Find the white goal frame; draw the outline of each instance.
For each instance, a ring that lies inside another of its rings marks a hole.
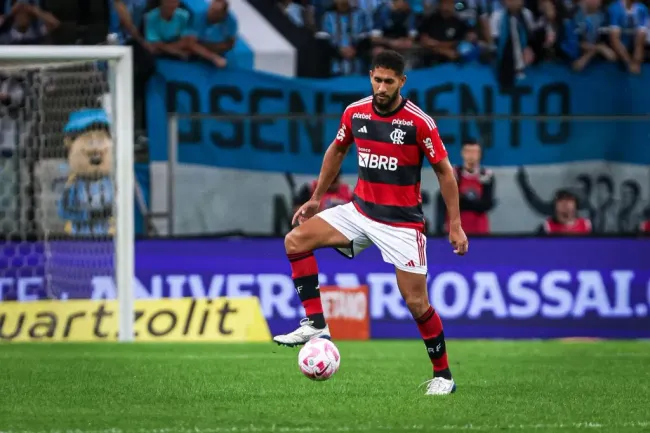
[[[133,286],[135,272],[134,259],[134,156],[133,63],[131,47],[119,46],[0,46],[0,66],[16,67],[22,64],[33,66],[52,64],[62,64],[86,61],[108,61],[113,133],[115,144],[115,164],[116,196],[114,212],[116,223],[114,241],[115,247],[114,276],[117,289],[118,304],[119,342],[129,342],[134,340],[134,307],[135,297]]]

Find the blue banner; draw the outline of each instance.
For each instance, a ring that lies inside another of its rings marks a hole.
[[[650,242],[637,239],[540,239],[472,239],[469,255],[456,257],[445,239],[430,239],[428,243],[429,270],[428,285],[430,300],[443,319],[447,335],[452,338],[556,338],[565,337],[650,338],[649,314],[650,300]],[[138,298],[244,296],[253,295],[260,297],[263,312],[273,333],[283,333],[295,328],[303,313],[290,276],[290,269],[281,239],[196,239],[192,240],[145,240],[136,242],[136,277],[134,289]],[[53,241],[45,245],[25,242],[0,248],[0,299],[28,301],[46,297],[103,299],[114,298],[117,292],[112,278],[113,248],[109,242]],[[316,251],[322,284],[345,286],[368,285],[371,334],[372,338],[418,338],[418,331],[397,289],[393,267],[383,262],[378,249],[371,248],[353,260],[347,260],[331,249]],[[0,335],[6,332],[0,320]]]
[[[254,71],[224,70],[184,62],[159,61],[157,75],[151,80],[147,98],[152,161],[167,160],[167,128],[160,124],[168,112],[250,116],[242,119],[186,119],[180,122],[179,159],[181,163],[260,170],[300,173],[318,173],[324,151],[335,136],[341,113],[348,104],[371,93],[368,77],[346,77],[326,80],[285,78]],[[526,115],[573,116],[596,115],[647,115],[650,98],[650,70],[646,66],[642,75],[633,76],[611,65],[594,66],[577,75],[564,66],[545,65],[532,69],[526,78],[510,93],[500,93],[491,68],[478,65],[444,65],[430,69],[408,72],[404,94],[434,117],[444,115],[487,115],[515,116]],[[459,160],[459,143],[470,137],[480,137],[486,147],[484,163],[489,166],[510,166],[596,160],[650,164],[650,147],[638,145],[647,142],[650,135],[650,121],[632,121],[510,120],[502,118],[476,121],[441,119],[437,123],[454,162]],[[356,160],[350,155],[344,164],[344,172],[356,173]],[[307,120],[290,120],[286,117],[300,112],[310,116]],[[281,115],[284,119],[253,119],[260,115]]]

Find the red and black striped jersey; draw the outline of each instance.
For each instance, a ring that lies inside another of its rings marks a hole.
[[[370,218],[389,225],[414,228],[418,230],[424,230],[424,219],[420,187],[422,165],[425,155],[431,164],[435,164],[447,158],[447,152],[440,138],[435,122],[411,101],[404,99],[397,109],[389,113],[381,114],[376,111],[370,96],[349,105],[343,113],[339,130],[335,141],[338,146],[347,147],[355,141],[358,154],[359,178],[353,194],[353,203],[360,212]]]

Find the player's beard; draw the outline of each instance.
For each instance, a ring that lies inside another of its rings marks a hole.
[[[387,98],[379,99],[377,94],[373,94],[373,103],[377,110],[385,112],[389,110],[393,105],[399,96],[399,92],[395,92],[393,95],[389,95],[386,93],[382,94],[382,96],[388,96]]]

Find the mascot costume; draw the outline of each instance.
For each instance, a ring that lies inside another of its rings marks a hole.
[[[114,181],[111,175],[113,168],[113,144],[111,135],[109,118],[103,109],[82,109],[71,114],[64,131],[70,173],[61,198],[58,203],[58,215],[66,222],[65,231],[74,236],[110,236],[114,234],[113,208],[115,195]]]

